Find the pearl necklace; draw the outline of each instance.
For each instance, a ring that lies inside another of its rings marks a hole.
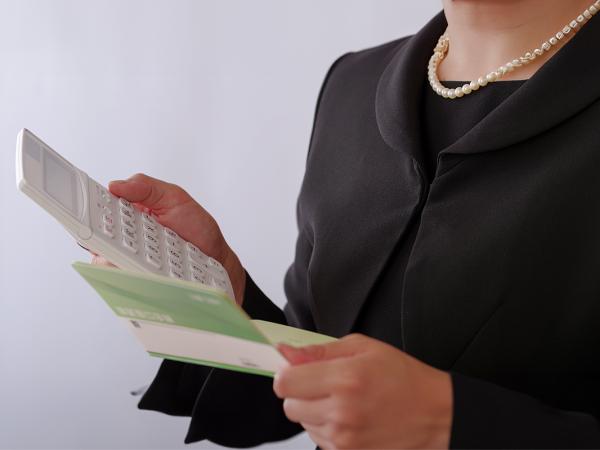
[[[506,63],[488,74],[454,89],[443,86],[439,80],[437,73],[438,66],[445,57],[449,48],[449,36],[445,33],[440,37],[432,55],[429,61],[428,70],[428,76],[429,82],[433,90],[439,95],[445,98],[453,99],[462,97],[478,90],[478,89],[498,80],[507,73],[511,72],[517,68],[529,63],[545,53],[553,50],[561,40],[565,39],[570,33],[579,31],[580,28],[600,10],[600,0],[598,0],[581,14],[562,29],[543,43],[540,47],[526,53],[518,58]]]

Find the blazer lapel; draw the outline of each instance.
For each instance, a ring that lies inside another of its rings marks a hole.
[[[351,242],[341,242],[337,239],[316,238],[310,277],[314,299],[313,310],[318,331],[341,337],[351,331],[358,315],[394,249],[404,237],[421,209],[426,196],[428,182],[416,162],[422,160],[420,128],[418,115],[420,95],[430,52],[446,26],[444,15],[440,13],[416,35],[401,42],[377,77],[374,109],[376,122],[375,132],[383,139],[382,143],[367,149],[369,153],[359,167],[353,167],[353,162],[346,160],[344,164],[345,178],[354,180],[348,192],[342,196],[348,201],[347,208],[339,205],[339,196],[336,206],[329,208],[327,224],[318,228],[334,228],[328,232],[340,236],[351,236]],[[314,160],[311,170],[313,174],[328,164]],[[333,191],[341,189],[338,184],[327,189]],[[332,217],[333,212],[339,210],[340,217]],[[321,198],[313,203],[323,202]]]
[[[436,175],[440,175],[452,167],[454,158],[447,156],[473,154],[502,149],[542,133],[573,116],[600,98],[600,66],[595,53],[600,40],[600,13],[591,19],[581,30],[525,83],[515,92],[461,138],[441,152],[438,158],[438,170]],[[515,117],[522,117],[524,109],[533,113],[525,120],[515,120]]]
[[[519,89],[461,138],[440,153],[436,176],[446,172],[453,164],[453,159],[446,156],[473,154],[501,149],[541,133],[564,121],[600,98],[600,66],[594,52],[600,40],[600,15],[596,15],[555,55],[543,66]],[[426,67],[437,40],[448,26],[442,11],[400,48],[382,75],[377,89],[376,106],[377,122],[382,138],[392,148],[409,154],[422,165],[423,159],[421,148],[419,116],[421,94],[426,78]],[[524,109],[536,112],[524,121],[515,121],[514,117],[519,117]]]
[[[375,108],[378,127],[382,138],[392,149],[409,155],[423,167],[424,163],[421,145],[420,104],[423,86],[427,78],[427,69],[428,61],[439,37],[446,30],[447,24],[444,13],[439,13],[423,28],[400,47],[382,74],[377,87]]]

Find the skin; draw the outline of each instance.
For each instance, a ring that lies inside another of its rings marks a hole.
[[[325,449],[360,448],[448,448],[452,421],[452,383],[448,373],[429,366],[399,350],[380,341],[362,335],[352,334],[330,344],[297,349],[283,345],[278,348],[291,364],[276,374],[273,386],[275,393],[284,400],[284,411],[288,418],[302,425],[316,444]],[[443,0],[451,43],[447,57],[439,67],[440,80],[472,80],[538,46],[591,4],[591,0]],[[239,258],[229,246],[212,216],[182,188],[138,173],[127,180],[114,181],[108,186],[111,192],[132,202],[139,209],[152,212],[160,223],[169,227],[223,264],[229,273],[238,304],[243,304],[245,272]],[[505,79],[525,79],[532,75],[548,60],[547,56],[509,74]],[[95,256],[94,263],[109,264],[104,259]]]
[[[593,0],[442,0],[448,24],[447,34],[450,38],[450,47],[447,55],[438,68],[439,80],[475,80],[504,64],[538,47],[592,4]],[[502,80],[528,79],[564,45],[576,33],[571,33],[562,40],[553,52],[546,53],[529,64],[503,76]]]
[[[237,256],[226,242],[217,223],[211,215],[183,189],[179,186],[156,179],[143,174],[136,174],[126,180],[116,180],[109,183],[109,191],[117,197],[123,197],[129,201],[138,209],[152,214],[161,224],[170,228],[180,235],[185,240],[194,244],[206,254],[214,258],[221,263],[228,272],[237,302],[241,305],[243,301],[243,294],[245,286],[245,271]],[[104,258],[94,255],[92,263],[110,265]]]

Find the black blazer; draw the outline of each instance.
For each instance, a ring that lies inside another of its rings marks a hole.
[[[295,259],[284,280],[288,303],[282,313],[248,278],[244,308],[252,316],[340,336],[352,331],[364,305],[393,294],[376,286],[390,285],[385,268],[395,246],[401,243],[412,223],[420,222],[404,276],[400,317],[381,314],[379,326],[399,330],[403,350],[434,366],[451,372],[455,392],[451,447],[600,448],[600,143],[600,19],[595,17],[535,75],[463,137],[440,153],[434,180],[426,180],[417,112],[430,54],[447,23],[441,13],[414,36],[341,57],[331,67],[319,97],[305,175],[297,205],[299,233]],[[192,417],[186,443],[206,438],[226,446],[250,446],[291,436],[302,430],[287,420],[267,378],[165,361],[139,407]]]

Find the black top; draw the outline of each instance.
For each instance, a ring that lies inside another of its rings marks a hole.
[[[417,359],[451,373],[453,390],[452,448],[600,448],[600,300],[600,176],[600,63],[591,57],[600,41],[600,13],[588,22],[524,84],[439,154],[436,177],[430,183],[425,176],[420,112],[429,56],[448,23],[441,13],[415,35],[341,57],[329,71],[319,95],[304,177],[298,201],[298,234],[295,257],[285,277],[286,305],[282,312],[248,277],[243,307],[252,318],[273,321],[341,337],[356,327],[366,309],[372,311],[371,327],[361,328],[368,335],[401,333],[402,348]],[[185,442],[207,439],[222,445],[245,447],[289,437],[302,429],[287,419],[268,378],[165,360],[139,407],[192,417]],[[403,269],[389,270],[399,260],[393,254],[411,231],[417,234]],[[448,101],[442,105],[459,108],[492,92],[500,83],[464,99]],[[388,299],[400,305],[401,317],[371,305],[384,305]],[[398,297],[399,275],[404,286]]]
[[[436,162],[439,152],[451,145],[470,130],[522,85],[526,80],[502,81],[493,83],[467,96],[457,99],[448,99],[438,96],[427,83],[423,84],[420,118],[422,160],[429,182],[433,180],[436,168]],[[403,294],[404,280],[407,265],[421,221],[420,215],[410,225],[404,237],[399,241],[390,258],[380,282],[376,285],[373,297],[379,300],[366,302],[352,331],[366,334],[400,348],[404,348],[401,325],[402,306],[400,300]],[[390,327],[378,326],[382,314],[388,317],[397,317],[396,326]],[[462,81],[449,81],[443,83],[446,87],[453,88],[464,85]],[[377,295],[385,291],[386,295]]]
[[[435,93],[428,83],[424,84],[422,100],[421,121],[423,151],[425,155],[426,168],[429,179],[432,180],[435,173],[437,154],[464,135],[522,85],[527,80],[518,80],[516,81],[500,81],[492,83],[471,94],[458,99],[448,99],[441,97]],[[464,85],[465,81],[445,81],[443,85],[449,88],[456,88]]]

